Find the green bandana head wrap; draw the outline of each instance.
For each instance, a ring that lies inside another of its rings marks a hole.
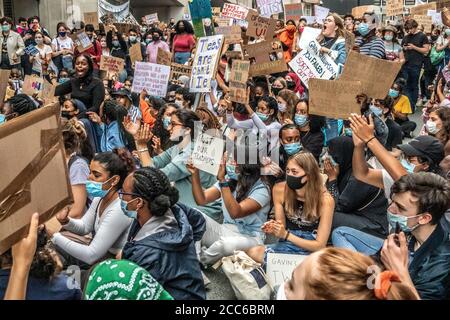
[[[86,300],[173,300],[169,293],[162,288],[162,287],[146,270],[131,262],[126,260],[115,260],[111,259],[99,263],[92,271],[89,277],[84,294]]]

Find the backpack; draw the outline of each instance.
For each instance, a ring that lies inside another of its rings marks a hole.
[[[432,65],[436,66],[436,65],[440,64],[445,57],[445,50],[439,51],[439,53],[436,49],[436,46],[433,46],[430,53],[430,58]]]

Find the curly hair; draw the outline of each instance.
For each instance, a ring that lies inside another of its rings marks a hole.
[[[206,125],[206,129],[221,129],[221,126],[219,122],[217,117],[206,107],[198,107],[195,111],[195,112],[200,119],[203,112],[205,114],[209,117],[208,123]]]
[[[175,28],[176,34],[181,34],[179,27],[179,24],[182,23],[184,24],[185,29],[184,31],[188,34],[194,34],[194,30],[192,25],[186,20],[180,20],[176,23]]]
[[[7,101],[11,107],[13,113],[17,113],[19,117],[20,116],[23,115],[37,109],[37,107],[33,100],[28,95],[24,94],[19,94],[14,96]]]
[[[147,167],[136,170],[133,176],[134,179],[133,192],[147,201],[149,210],[153,216],[162,216],[172,207],[178,202],[179,196],[178,190],[171,185],[167,176],[159,169],[148,167]]]

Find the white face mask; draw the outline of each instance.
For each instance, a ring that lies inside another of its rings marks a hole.
[[[437,127],[436,123],[431,120],[428,120],[426,123],[426,128],[428,132],[428,133],[433,134],[435,134],[440,131],[439,130]]]
[[[183,108],[183,102],[180,100],[175,100],[175,104],[180,108]]]
[[[278,289],[277,294],[276,300],[288,300],[285,293],[285,283],[282,283]]]
[[[287,109],[287,105],[284,103],[278,103],[278,107],[279,111],[284,113],[284,111],[285,113]]]

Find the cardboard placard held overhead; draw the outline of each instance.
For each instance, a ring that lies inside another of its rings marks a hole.
[[[413,15],[426,15],[429,9],[430,10],[437,10],[437,6],[436,2],[431,2],[429,3],[417,5],[413,7],[410,8],[410,14]]]
[[[257,12],[253,10],[250,10],[248,16],[247,15],[248,27],[246,33],[248,37],[262,38],[266,40],[270,40],[274,37],[276,26],[276,20],[259,16]]]
[[[224,39],[223,35],[214,35],[216,36],[203,37],[198,40],[195,56],[192,69],[192,75],[190,83],[190,92],[210,92],[211,88],[211,80],[215,78],[218,64],[224,43]]]
[[[158,17],[158,13],[154,13],[147,15],[144,17],[147,24],[150,25],[159,21]]]
[[[241,29],[239,26],[233,25],[234,26],[220,27],[216,27],[215,30],[215,34],[218,35],[224,35],[225,39],[225,43],[230,44],[237,44],[241,42],[242,38],[241,33]]]
[[[303,262],[307,257],[307,255],[290,254],[286,254],[274,253],[269,252],[267,255],[267,270],[266,274],[271,281],[272,286],[282,285],[291,279],[292,273],[297,266]]]
[[[387,0],[386,9],[386,15],[389,16],[393,16],[402,15],[404,10],[404,1],[402,0]]]
[[[355,97],[362,92],[362,85],[360,81],[331,80],[313,79],[309,79],[309,113],[336,119],[347,119],[353,113],[360,114],[360,106]]]
[[[228,18],[232,18],[238,20],[242,20],[246,19],[248,13],[248,9],[244,7],[234,4],[228,3],[224,3],[224,5],[221,13],[221,17]]]
[[[157,57],[157,64],[169,66],[171,65],[172,56],[171,52],[168,52],[160,48],[158,48]]]
[[[44,82],[44,79],[40,77],[28,75],[26,75],[24,79],[22,90],[22,93],[26,94],[30,96],[35,95],[33,94],[38,94],[42,91]]]
[[[425,34],[426,33],[431,33],[433,20],[433,17],[424,15],[413,15],[412,18],[417,22],[419,26],[423,25]]]
[[[363,88],[362,93],[366,94],[370,97],[376,99],[384,99],[387,95],[391,86],[402,66],[401,62],[393,62],[375,58],[360,54],[354,51],[350,51],[349,55],[339,80],[349,80],[347,81],[356,80],[361,81]],[[384,81],[374,81],[374,79],[381,79]]]
[[[78,46],[77,48],[79,52],[83,52],[93,47],[93,45],[91,41],[85,32],[82,32],[77,34]]]
[[[199,134],[196,141],[195,140],[194,149],[192,153],[192,157],[193,165],[198,169],[216,176],[219,170],[220,165],[222,161],[224,150],[224,140],[220,138],[214,137],[207,134]]]
[[[183,76],[188,76],[190,79],[192,72],[192,68],[193,67],[189,66],[175,63],[171,63],[171,71],[170,75],[169,80],[173,82],[178,81],[179,77],[185,75]]]
[[[303,14],[303,5],[300,3],[293,3],[291,4],[284,4],[285,20],[286,21],[291,20],[296,21],[296,22],[300,20]]]
[[[57,85],[55,85],[47,81],[44,81],[43,88],[40,94],[41,99],[45,102],[44,103],[45,106],[56,102],[58,101],[58,97],[55,96],[55,90]]]
[[[0,150],[8,150],[8,152],[0,152],[0,162],[2,166],[2,177],[0,181],[0,255],[23,237],[27,235],[32,214],[38,211],[40,224],[44,223],[66,206],[74,202],[69,180],[63,141],[60,125],[60,106],[55,105],[39,109],[0,125]]]
[[[170,72],[170,67],[168,66],[150,63],[140,62],[136,62],[135,72],[132,87],[132,92],[141,93],[144,88],[148,93],[148,94],[160,97],[165,97],[167,91],[168,83]]]
[[[98,12],[85,12],[84,15],[84,22],[87,26],[87,24],[91,24],[94,26],[95,30],[99,30],[99,19]]]
[[[359,19],[363,17],[364,13],[369,12],[374,12],[376,7],[373,5],[364,5],[366,6],[362,6],[354,7],[352,9],[352,14],[355,18]]]
[[[319,5],[314,5],[314,9],[316,20],[317,23],[323,24],[323,23],[330,11],[330,9],[325,7],[317,6]]]
[[[4,103],[6,92],[7,86],[9,85],[8,81],[10,76],[10,70],[6,70],[0,69],[0,109],[2,108]]]
[[[250,76],[268,75],[269,74],[283,72],[288,70],[287,64],[284,59],[281,43],[278,41],[266,41],[258,43],[249,45],[244,47],[244,51],[246,52],[246,57],[250,62]]]
[[[106,56],[102,55],[101,57],[100,66],[100,70],[103,70],[108,72],[109,73],[116,73],[116,74],[120,72],[124,69],[124,65],[125,63],[124,59],[114,57],[110,56]]]
[[[247,81],[249,76],[250,66],[250,62],[241,60],[233,60],[231,74],[229,82],[229,86],[230,92],[229,91],[230,101],[245,104],[249,103],[249,97],[247,93]]]
[[[259,9],[260,15],[264,17],[270,17],[275,14],[277,14],[283,12],[283,5],[282,0],[256,0],[258,9]]]
[[[437,0],[436,3],[436,10],[440,11],[444,8],[446,8],[444,7],[450,8],[450,0]]]
[[[224,27],[232,25],[233,20],[231,18],[223,17],[218,17],[214,19],[216,20],[215,21],[219,27]]]
[[[136,43],[132,45],[129,50],[130,58],[132,64],[135,64],[136,61],[142,61],[143,59],[142,55],[141,44],[140,43]]]
[[[126,34],[132,29],[140,30],[140,26],[139,25],[135,25],[126,23],[114,23],[119,33],[124,34]]]

